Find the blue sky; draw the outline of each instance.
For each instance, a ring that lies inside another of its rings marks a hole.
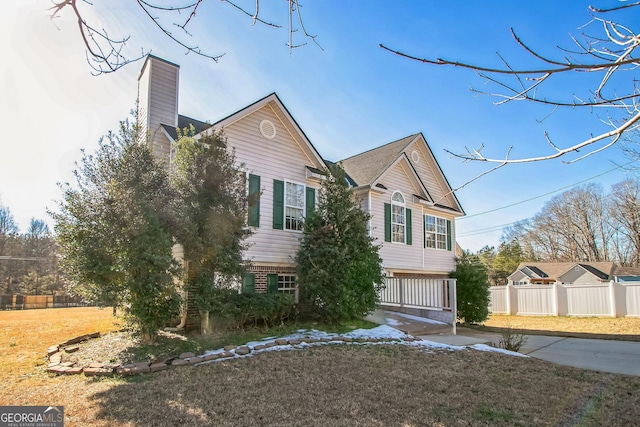
[[[489,167],[483,164],[463,163],[443,150],[460,151],[485,144],[484,154],[501,158],[512,145],[512,158],[550,153],[543,134],[546,130],[559,145],[571,145],[604,128],[597,112],[583,111],[557,112],[547,118],[552,109],[520,103],[494,107],[492,97],[474,95],[468,88],[491,89],[472,71],[427,65],[398,57],[378,47],[380,43],[416,56],[441,57],[492,66],[500,65],[496,51],[516,65],[531,65],[531,59],[519,49],[508,32],[511,26],[529,44],[550,55],[556,45],[571,47],[569,34],[580,35],[579,27],[589,21],[588,2],[582,1],[398,1],[347,2],[335,0],[303,1],[303,17],[307,30],[316,35],[322,50],[311,44],[288,53],[288,31],[256,24],[227,4],[217,1],[206,2],[190,28],[194,37],[188,41],[213,54],[225,54],[218,63],[186,52],[163,36],[130,0],[96,0],[92,6],[80,3],[88,19],[116,36],[132,35],[127,47],[132,56],[144,49],[181,66],[180,113],[202,120],[216,121],[275,90],[321,154],[329,160],[338,160],[417,132],[423,132],[451,185],[456,188]],[[66,10],[54,25],[48,17],[49,0],[10,0],[0,18],[1,80],[0,114],[3,132],[0,156],[0,203],[9,207],[24,231],[31,217],[47,219],[46,208],[53,209],[61,194],[55,183],[69,181],[81,149],[94,150],[100,136],[115,128],[134,105],[141,62],[128,65],[116,73],[93,77],[85,60],[85,53],[72,16]],[[559,189],[596,176],[630,161],[616,147],[569,166],[557,161],[508,166],[462,188],[457,195],[469,217],[457,221],[458,241],[463,248],[474,250],[499,243],[502,225],[533,216],[552,195],[487,214],[482,213]],[[544,87],[549,96],[584,92],[593,86],[593,77],[583,74],[577,79],[562,79]],[[287,26],[287,14],[283,2],[262,2],[262,18]],[[605,190],[633,174],[622,168],[588,181],[601,183]],[[616,83],[618,91],[628,91],[631,78]],[[601,0],[599,6],[615,5],[617,1]],[[634,21],[628,15],[622,19],[630,26]],[[251,9],[254,0],[243,2]]]

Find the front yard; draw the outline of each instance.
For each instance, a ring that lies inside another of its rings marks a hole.
[[[108,311],[93,308],[0,312],[0,367],[4,386],[0,392],[0,405],[61,405],[65,406],[66,426],[229,425],[399,425],[630,425],[640,420],[640,378],[593,372],[555,365],[542,361],[474,350],[439,350],[427,351],[395,345],[329,345],[301,350],[262,353],[250,358],[229,360],[196,367],[184,366],[148,375],[97,380],[80,376],[51,376],[45,372],[45,350],[50,345],[84,333],[117,329]]]

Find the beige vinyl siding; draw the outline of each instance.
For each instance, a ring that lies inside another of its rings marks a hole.
[[[178,89],[179,67],[154,58],[150,56],[144,70],[139,80],[139,107],[143,121],[149,134],[150,140],[155,154],[162,159],[168,159],[170,151],[170,142],[162,130],[161,124],[177,127]]]
[[[425,145],[424,141],[420,137],[414,144],[410,145],[406,151],[407,156],[410,160],[412,151],[418,151],[420,158],[418,163],[411,160],[412,164],[434,201],[439,204],[453,208],[457,208],[452,195],[448,195],[443,198],[445,191],[449,190],[448,186],[437,171],[438,167],[435,162],[431,154]]]
[[[273,180],[290,181],[318,189],[320,183],[306,178],[306,165],[322,167],[303,153],[298,144],[291,136],[274,113],[270,106],[266,105],[258,110],[225,127],[223,132],[227,138],[229,147],[234,149],[238,163],[242,164],[249,173],[260,176],[261,181],[260,216],[259,227],[253,229],[257,232],[249,238],[251,246],[246,253],[246,258],[256,263],[293,264],[293,258],[297,250],[302,233],[288,230],[274,230],[272,226],[273,204]],[[272,121],[276,128],[276,137],[270,140],[263,137],[259,130],[259,123],[264,119]]]
[[[455,241],[455,228],[452,216],[445,216],[440,211],[429,210],[422,204],[416,202],[413,195],[420,193],[413,185],[405,166],[399,163],[387,171],[379,181],[388,189],[381,192],[371,191],[371,205],[373,237],[376,238],[376,243],[382,245],[380,252],[386,270],[409,270],[413,272],[417,272],[446,274],[455,268],[455,251],[431,249],[425,249],[423,244],[424,238],[424,229],[423,214],[427,214],[442,217],[452,221],[452,245]],[[390,203],[391,197],[394,191],[401,191],[405,198],[406,207],[412,210],[412,245],[401,244],[384,241],[384,203]]]
[[[420,236],[420,246],[424,251],[424,268],[430,271],[450,272],[455,270],[455,221],[455,217],[444,215],[442,212],[430,209],[425,205],[422,210],[420,221],[421,221],[421,230],[424,230],[424,215],[429,215],[447,219],[451,221],[451,238],[452,250],[446,250],[430,248],[424,248],[423,236]]]
[[[408,176],[400,165],[396,165],[387,171],[379,182],[388,188],[381,193],[372,192],[371,199],[373,237],[377,239],[376,243],[382,244],[380,253],[385,269],[422,269],[422,239],[421,235],[423,228],[421,222],[421,207],[414,202],[413,194],[417,193]],[[404,195],[406,208],[412,209],[412,245],[384,241],[385,226],[384,221],[384,203],[391,203],[391,196],[395,191],[399,191]]]

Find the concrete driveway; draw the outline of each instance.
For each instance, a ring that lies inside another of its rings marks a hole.
[[[559,337],[557,336],[528,335],[525,344],[520,348],[520,353],[539,359],[562,365],[604,372],[640,376],[640,342]],[[499,333],[485,332],[463,327],[458,327],[456,336],[451,333],[451,327],[441,323],[396,313],[384,310],[376,310],[368,319],[380,324],[386,324],[414,336],[443,344],[459,346],[470,346],[476,344],[487,344],[497,346],[501,337]]]
[[[525,344],[520,348],[520,353],[539,359],[562,365],[604,372],[640,376],[640,342],[558,337],[556,336],[528,335]],[[458,345],[471,345],[479,343],[496,344],[500,341],[500,334],[483,332],[467,328],[459,327],[456,335],[448,334],[436,334],[422,335],[421,338],[445,344]]]

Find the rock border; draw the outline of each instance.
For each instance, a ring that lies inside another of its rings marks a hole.
[[[251,347],[247,345],[230,345],[214,352],[206,352],[200,355],[190,352],[180,354],[177,358],[173,358],[162,361],[146,362],[139,362],[124,364],[93,363],[83,366],[70,362],[61,362],[63,352],[69,353],[79,350],[78,344],[88,340],[100,337],[100,332],[95,332],[77,337],[56,345],[49,347],[47,351],[47,358],[49,362],[47,372],[59,375],[77,375],[82,373],[86,376],[94,376],[98,377],[115,375],[126,376],[158,372],[177,366],[195,366],[221,360],[228,360],[239,357],[245,357],[279,346],[299,346],[305,344],[365,344],[411,342],[416,341],[415,337],[407,336],[400,338],[384,338],[364,337],[354,338],[337,335],[330,337],[315,338],[311,337],[289,338],[278,338]]]

